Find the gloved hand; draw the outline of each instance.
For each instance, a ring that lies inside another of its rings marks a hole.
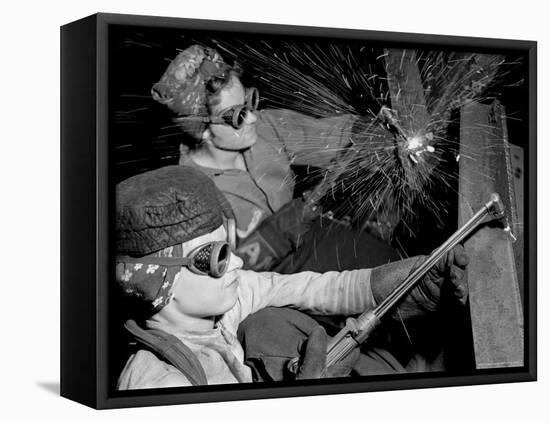
[[[302,340],[302,348],[297,351],[299,359],[298,363],[299,367],[296,373],[296,380],[316,379],[325,377],[326,371],[326,353],[328,341],[328,337],[323,327],[317,325],[310,333],[308,337]]]
[[[433,300],[427,302],[425,306],[432,309],[436,308],[438,304],[441,290],[445,288],[444,283],[448,281],[447,287],[453,295],[463,306],[466,302],[468,294],[467,280],[464,276],[465,269],[469,261],[469,259],[463,247],[458,245],[443,256],[428,272],[420,282],[417,288],[420,294],[424,294],[428,298]]]
[[[302,349],[299,362],[300,366],[296,375],[296,380],[338,377],[349,377],[352,370],[360,354],[360,349],[356,348],[340,361],[334,364],[329,368],[326,367],[326,356],[329,338],[322,326],[318,325],[310,334],[306,345]]]
[[[404,299],[398,305],[399,314],[395,311],[392,315],[395,319],[402,318],[420,317],[436,310],[440,304],[441,290],[448,289],[461,304],[465,304],[468,293],[467,284],[464,276],[464,272],[469,260],[462,246],[457,246],[442,257],[426,274]],[[377,304],[387,297],[408,275],[424,261],[426,257],[415,257],[388,264],[372,269],[371,284],[374,298]]]
[[[359,353],[359,348],[341,362],[327,370],[326,366],[326,353],[328,342],[328,337],[325,331],[317,322],[307,315],[296,310],[288,308],[278,308],[268,307],[246,318],[240,325],[237,334],[245,353],[245,364],[251,367],[254,381],[270,381],[315,379],[329,377],[340,377],[349,376]],[[288,368],[289,362],[296,357],[299,357],[297,372],[293,373]]]

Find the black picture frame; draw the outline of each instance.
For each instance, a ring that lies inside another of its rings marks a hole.
[[[537,380],[536,334],[536,103],[536,80],[537,42],[512,40],[446,36],[245,23],[99,13],[61,27],[61,327],[61,396],[98,409],[329,394],[530,381]],[[528,134],[525,180],[525,214],[524,319],[524,365],[520,367],[478,370],[473,374],[430,375],[422,374],[376,376],[362,381],[336,379],[295,382],[204,386],[181,389],[175,388],[121,392],[114,391],[109,381],[109,282],[112,266],[112,230],[114,173],[110,163],[109,132],[110,100],[109,39],[112,28],[120,26],[193,31],[232,32],[270,36],[317,37],[365,41],[390,45],[445,48],[494,52],[513,50],[525,56],[528,80],[527,120]]]

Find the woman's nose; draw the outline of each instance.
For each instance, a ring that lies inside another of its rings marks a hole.
[[[245,118],[245,123],[250,124],[252,124],[256,122],[257,121],[257,117],[255,113],[253,111],[249,110],[248,110],[246,115]]]
[[[235,254],[231,253],[230,258],[230,260],[227,272],[240,269],[243,267],[243,260]]]

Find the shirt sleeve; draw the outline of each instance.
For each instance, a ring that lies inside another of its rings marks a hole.
[[[239,297],[238,303],[234,309],[235,316],[239,322],[243,320],[250,314],[269,306],[281,307],[288,306],[314,314],[323,315],[351,315],[360,313],[375,307],[370,281],[371,269],[365,269],[352,271],[319,273],[311,272],[304,272],[288,275],[267,272],[259,273],[248,271],[240,271]]]
[[[342,148],[351,143],[353,125],[359,117],[349,114],[343,114],[325,118],[317,118],[305,115],[294,111],[281,109],[282,110],[266,110],[261,112],[260,119],[262,124],[259,128],[260,132],[264,131],[266,136],[271,139],[276,138],[282,142],[293,163],[300,165],[310,165],[320,167],[327,167],[332,159],[340,152]]]

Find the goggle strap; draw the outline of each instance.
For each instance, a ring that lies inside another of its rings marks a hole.
[[[194,121],[206,123],[210,123],[211,122],[211,118],[207,116],[201,115],[192,115],[188,116],[181,116],[173,117],[172,120],[175,123],[182,123],[188,121]]]
[[[192,262],[192,258],[172,257],[143,257],[121,256],[117,256],[116,259],[117,262],[128,263],[142,264],[149,265],[159,265],[167,267],[174,267],[189,266]]]

